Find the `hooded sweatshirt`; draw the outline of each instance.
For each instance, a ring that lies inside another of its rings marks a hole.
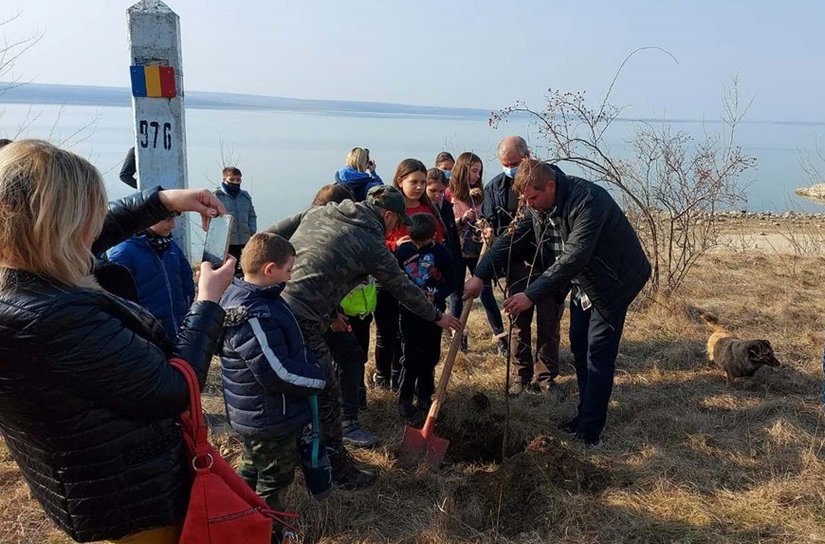
[[[376,173],[362,172],[350,167],[345,167],[336,172],[335,179],[336,183],[342,184],[349,188],[353,193],[356,202],[361,202],[365,200],[368,192],[371,188],[378,186],[383,185],[383,181]]]

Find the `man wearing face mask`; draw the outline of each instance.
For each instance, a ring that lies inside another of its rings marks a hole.
[[[512,335],[509,341],[509,349],[515,361],[513,380],[510,391],[513,396],[526,391],[536,393],[551,393],[561,398],[561,393],[554,381],[559,372],[560,321],[565,307],[551,297],[536,304],[535,312],[532,308],[518,314],[514,319]],[[495,238],[504,234],[518,214],[520,206],[519,197],[514,188],[514,180],[520,163],[531,156],[526,140],[519,136],[507,136],[498,144],[497,155],[503,171],[486,184],[482,214],[490,226],[483,232],[489,246]],[[508,296],[523,292],[534,278],[553,262],[536,262],[535,255],[529,255],[524,258],[514,258],[505,274],[506,287]],[[536,341],[535,358],[533,352],[531,329],[534,312],[536,316]],[[556,243],[556,255],[560,250],[560,243]],[[556,166],[551,167],[561,173]]]
[[[222,186],[213,192],[226,208],[228,214],[233,217],[233,224],[230,239],[229,253],[237,259],[238,264],[235,271],[240,273],[240,254],[251,236],[257,232],[257,218],[250,194],[246,191],[241,189],[242,175],[240,169],[233,167],[225,167],[222,172]]]

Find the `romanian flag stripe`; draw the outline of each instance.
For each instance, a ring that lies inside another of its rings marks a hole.
[[[147,97],[161,97],[161,89],[159,71],[159,66],[145,66],[146,93]]]
[[[158,97],[171,98],[176,96],[176,88],[174,68],[169,66],[142,66],[139,65],[130,67],[130,73],[132,88],[132,95],[135,97]]]
[[[143,66],[130,66],[130,72],[132,88],[132,95],[135,97],[146,97],[146,89],[145,72]]]
[[[170,98],[176,96],[176,91],[174,69],[173,67],[161,66],[159,69],[159,73],[161,89],[161,94],[163,97]]]

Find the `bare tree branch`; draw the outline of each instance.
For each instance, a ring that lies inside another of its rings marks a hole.
[[[756,163],[756,158],[745,155],[735,143],[735,130],[745,113],[739,100],[737,78],[723,96],[723,134],[706,133],[698,143],[684,130],[675,131],[667,124],[639,123],[632,140],[633,156],[627,160],[619,160],[606,145],[605,135],[622,110],[607,101],[623,67],[634,54],[647,49],[658,49],[674,57],[658,46],[636,49],[625,59],[613,79],[604,100],[596,110],[589,108],[584,94],[548,90],[543,111],[535,111],[521,101],[492,115],[490,121],[491,127],[515,113],[524,113],[537,125],[539,134],[546,140],[551,161],[575,164],[590,173],[590,177],[616,188],[628,217],[639,233],[653,268],[650,291],[671,294],[678,290],[701,255],[716,244],[718,233],[717,210],[744,201],[744,191],[739,181],[740,175]]]

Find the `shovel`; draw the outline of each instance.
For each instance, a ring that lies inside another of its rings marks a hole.
[[[399,453],[399,461],[408,466],[413,466],[423,459],[434,469],[439,469],[449,444],[448,440],[438,437],[434,432],[434,426],[444,398],[456,355],[460,347],[462,334],[456,333],[451,340],[450,347],[439,380],[434,398],[423,427],[420,430],[407,425]],[[465,326],[473,303],[473,299],[466,301],[460,318],[461,324]]]

